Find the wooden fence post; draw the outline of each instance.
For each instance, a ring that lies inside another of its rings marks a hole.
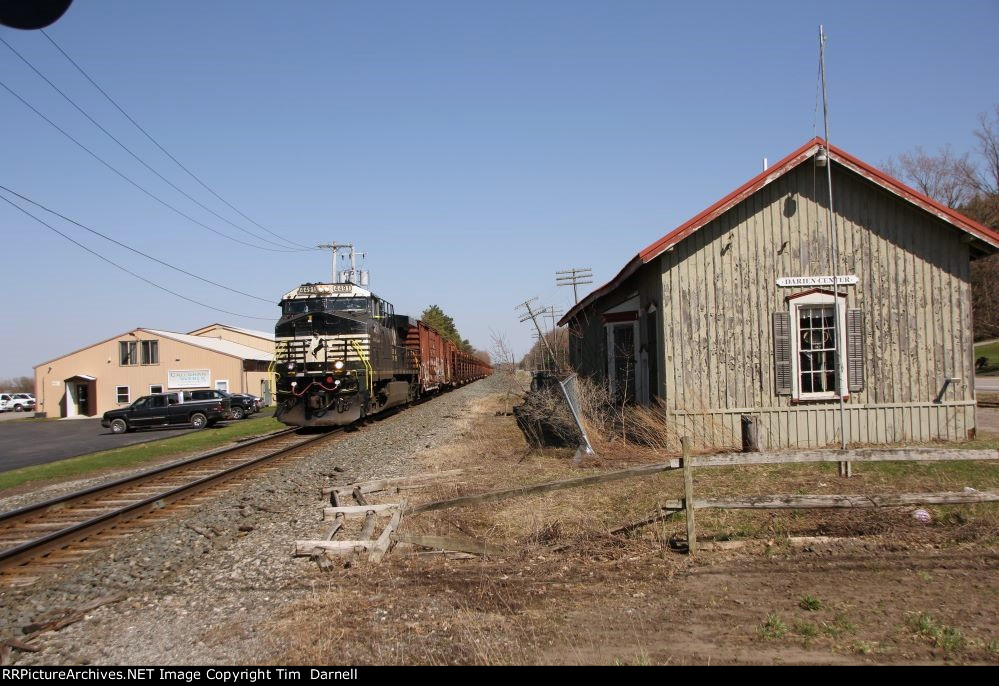
[[[693,492],[692,489],[692,467],[690,453],[689,437],[681,437],[682,455],[682,462],[684,481],[684,505],[686,518],[688,549],[688,555],[695,555],[697,546],[696,539]]]

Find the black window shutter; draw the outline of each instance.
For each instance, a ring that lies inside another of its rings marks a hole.
[[[847,309],[847,386],[849,392],[858,392],[864,390],[864,323],[862,309]]]
[[[775,376],[775,391],[778,396],[792,394],[791,351],[790,328],[790,314],[786,312],[773,312],[774,352]]]

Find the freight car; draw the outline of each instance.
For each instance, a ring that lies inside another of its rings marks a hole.
[[[426,394],[459,386],[484,377],[492,372],[489,364],[467,353],[423,322],[404,315],[396,315],[392,305],[361,286],[348,281],[337,283],[306,283],[284,295],[281,301],[282,314],[275,328],[275,358],[272,370],[276,378],[277,420],[292,426],[342,426],[392,407],[409,403]]]

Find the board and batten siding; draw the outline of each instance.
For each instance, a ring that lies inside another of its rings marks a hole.
[[[739,442],[741,414],[757,415],[766,448],[830,445],[839,441],[839,401],[797,402],[775,393],[772,312],[788,310],[786,297],[807,289],[777,287],[777,277],[830,275],[829,227],[824,171],[805,163],[773,181],[640,270],[657,269],[662,282],[660,370],[661,398],[680,426],[710,442]],[[859,283],[845,287],[847,308],[860,308],[864,318],[864,390],[851,394],[846,404],[847,438],[852,443],[965,439],[974,425],[969,248],[960,231],[850,171],[834,165],[835,213],[840,245],[840,274],[857,274]],[[947,377],[960,377],[961,382],[949,386],[940,403],[935,402]]]

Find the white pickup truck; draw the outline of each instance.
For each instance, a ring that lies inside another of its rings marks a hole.
[[[33,395],[26,393],[0,393],[0,412],[5,411],[12,411],[19,412],[27,410],[34,410],[36,405],[36,401]]]

